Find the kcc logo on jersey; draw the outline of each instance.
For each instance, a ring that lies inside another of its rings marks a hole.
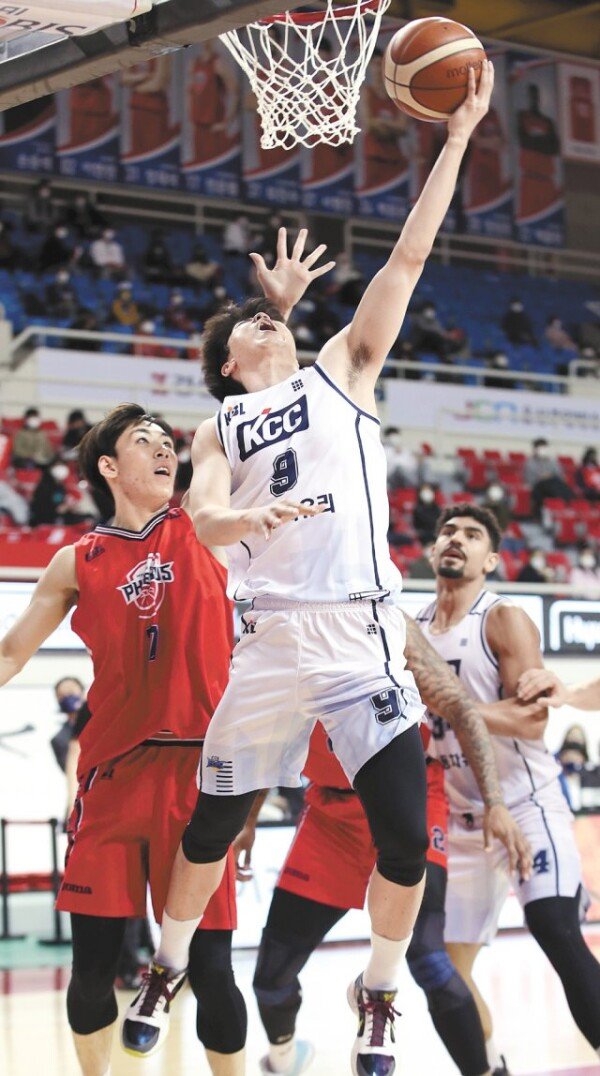
[[[262,449],[287,439],[291,434],[307,429],[309,425],[308,417],[307,400],[305,394],[286,407],[278,411],[272,411],[268,409],[252,420],[240,424],[237,428],[237,437],[240,459],[243,462]]]
[[[127,582],[117,588],[122,594],[127,605],[134,603],[140,612],[140,619],[150,618],[155,615],[164,600],[166,585],[174,581],[173,561],[161,564],[160,552],[149,553],[146,559],[138,563],[127,575]]]

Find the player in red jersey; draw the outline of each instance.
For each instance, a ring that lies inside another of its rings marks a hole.
[[[350,908],[363,909],[377,855],[363,806],[331,749],[321,724],[315,725],[304,773],[310,780],[300,821],[274,892],[259,951],[254,982],[259,1011],[269,1040],[269,1053],[261,1060],[261,1072],[295,1076],[306,1068],[314,1054],[310,1043],[295,1039],[296,1018],[302,1002],[298,975],[320,942]],[[444,946],[444,909],[447,875],[446,841],[448,809],[442,764],[429,756],[427,760],[427,829],[429,837],[424,896],[406,958],[413,977],[426,994],[432,1022],[460,1072],[466,1076],[482,1076],[489,1073],[484,1034],[474,997],[446,954]],[[406,658],[422,697],[434,712],[444,714],[450,722],[458,720],[461,709],[472,705],[452,669],[433,650],[413,621],[407,618]],[[495,718],[522,720],[530,711],[511,699],[495,704]],[[238,848],[245,853],[245,866],[249,865],[254,833],[252,825],[238,837]],[[429,728],[420,726],[425,749],[430,739]],[[482,715],[486,720],[493,716],[482,706]]]
[[[75,605],[72,625],[92,654],[95,678],[88,697],[92,715],[80,738],[79,791],[70,823],[67,861],[57,906],[72,915],[73,971],[67,994],[67,1011],[83,1076],[104,1076],[108,1071],[113,1027],[117,1012],[113,983],[127,917],[144,916],[148,883],[157,920],[162,918],[172,860],[197,797],[196,775],[203,736],[226,683],[232,640],[231,607],[225,596],[225,568],[196,538],[191,521],[183,510],[169,508],[177,465],[171,429],[134,404],[122,404],[87,434],[80,447],[80,464],[89,483],[114,497],[115,515],[111,525],[100,526],[73,545],[59,550],[39,581],[29,607],[0,642],[0,686],[14,676]],[[191,944],[189,981],[198,1001],[197,1029],[214,1074],[236,1076],[244,1071],[246,1010],[231,969],[231,936],[236,924],[233,857]],[[166,986],[159,976],[160,1009],[165,1011],[183,979]],[[155,1046],[151,1027],[140,1052],[151,1055]]]

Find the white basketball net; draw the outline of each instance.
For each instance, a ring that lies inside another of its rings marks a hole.
[[[304,16],[287,13],[272,21],[264,20],[224,34],[220,38],[247,75],[256,98],[262,125],[261,146],[265,149],[279,147],[290,149],[300,144],[310,147],[322,142],[335,146],[353,141],[359,130],[356,124],[356,113],[361,85],[374,49],[382,17],[392,0],[350,0],[343,9],[334,7],[336,0],[326,0],[326,9],[317,16],[318,21],[303,22]]]

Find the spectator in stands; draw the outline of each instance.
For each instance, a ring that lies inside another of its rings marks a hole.
[[[32,468],[46,466],[55,454],[46,433],[41,427],[42,420],[39,410],[34,407],[26,409],[23,418],[23,426],[15,433],[12,446],[12,465],[18,468]]]
[[[573,569],[569,580],[572,586],[584,597],[596,600],[600,595],[600,569],[598,565],[598,560],[595,550],[590,545],[583,545],[579,551],[577,564]]]
[[[341,303],[353,306],[357,306],[361,299],[366,286],[364,276],[358,267],[354,265],[349,254],[341,251],[336,258],[336,264],[332,274],[332,280],[330,288],[330,294]]]
[[[71,242],[68,229],[65,224],[58,224],[46,238],[39,251],[37,262],[37,267],[40,272],[58,271],[62,268],[70,269],[77,263],[81,254],[81,248]]]
[[[99,332],[102,327],[96,313],[88,309],[81,308],[69,327],[70,329],[88,332]],[[98,351],[102,345],[102,341],[87,338],[67,337],[62,346],[73,350]]]
[[[410,562],[408,568],[408,576],[412,579],[432,579],[436,577],[431,564],[431,555],[433,547],[433,541],[424,546],[423,550],[421,555]]]
[[[99,274],[104,278],[120,279],[126,273],[127,267],[123,247],[116,237],[115,231],[110,227],[104,229],[100,237],[91,244],[89,252],[92,264]]]
[[[486,359],[486,367],[490,370],[507,371],[509,367],[509,360],[506,354],[501,351],[496,351],[490,358]],[[483,382],[485,387],[489,387],[503,389],[514,389],[517,383],[510,378],[497,377],[486,375]]]
[[[222,273],[222,269],[218,262],[209,259],[201,242],[197,242],[192,253],[191,259],[185,266],[184,270],[187,283],[209,286],[215,284],[220,280]]]
[[[552,314],[547,320],[546,327],[544,333],[545,338],[552,347],[559,351],[578,352],[577,344],[571,338],[564,328],[560,317]]]
[[[239,215],[225,227],[223,235],[223,250],[225,254],[232,255],[246,255],[251,249],[252,240],[248,218],[244,215]]]
[[[88,194],[83,192],[78,192],[72,204],[68,206],[65,217],[67,222],[79,238],[87,240],[97,237],[101,230],[107,226],[106,216],[99,211]]]
[[[27,502],[24,497],[20,494],[4,479],[0,479],[0,515],[4,514],[9,516],[11,522],[16,525],[22,526],[28,524],[29,511],[29,507]]]
[[[111,317],[113,321],[118,322],[122,327],[136,328],[139,324],[141,320],[141,313],[133,297],[131,284],[127,281],[123,281],[118,284],[117,294],[111,305]]]
[[[435,540],[436,526],[441,510],[435,499],[435,490],[430,484],[424,483],[419,490],[417,500],[413,512],[412,522],[420,542],[425,545],[429,544]]]
[[[305,323],[311,333],[315,350],[320,350],[327,340],[337,334],[341,328],[340,320],[327,296],[316,287],[302,302],[302,311]]]
[[[74,451],[78,446],[84,435],[91,429],[91,425],[87,419],[83,410],[79,409],[75,409],[70,412],[67,418],[67,426],[62,441],[63,456],[66,458],[75,458],[76,454]]]
[[[419,461],[417,455],[410,449],[404,446],[401,431],[396,427],[387,427],[383,432],[382,440],[387,462],[387,472],[388,488],[395,488],[409,486],[417,486],[419,478]]]
[[[529,553],[529,558],[527,563],[520,570],[516,578],[516,582],[525,583],[534,583],[538,584],[550,582],[553,578],[553,574],[552,569],[547,566],[545,555],[543,551],[539,549],[532,549]]]
[[[534,514],[539,519],[543,502],[546,498],[559,498],[569,501],[573,498],[573,493],[565,481],[560,467],[557,461],[549,456],[549,442],[544,438],[537,438],[532,445],[532,455],[526,460],[524,468],[524,477],[526,482],[531,488],[531,497]]]
[[[133,354],[138,357],[157,358],[177,358],[179,354],[176,348],[171,348],[167,345],[155,344],[150,340],[136,341],[133,346]],[[147,319],[140,324],[137,332],[146,337],[153,337],[156,332],[156,326],[154,321]]]
[[[525,310],[522,300],[517,297],[513,297],[501,321],[501,326],[507,338],[511,344],[530,344],[537,347],[537,342],[530,317]]]
[[[180,332],[191,333],[196,326],[185,306],[185,300],[184,295],[177,290],[172,292],[164,316],[164,320],[166,328]]]
[[[417,311],[411,313],[410,332],[410,340],[414,350],[419,353],[426,352],[431,352],[439,356],[440,360],[445,360],[450,353],[451,345],[446,332],[438,317],[436,308],[433,302],[428,301]]]
[[[199,309],[199,316],[202,322],[206,322],[209,318],[223,309],[231,301],[224,286],[220,284],[216,284],[212,289],[207,300]]]
[[[36,526],[46,524],[50,525],[66,521],[68,497],[65,482],[69,475],[69,468],[67,464],[56,457],[49,466],[44,469],[38,484],[33,493],[30,508],[30,526]]]
[[[511,512],[504,488],[499,482],[493,481],[487,488],[482,505],[494,514],[496,518],[501,531],[504,532],[511,521]]]
[[[414,363],[418,363],[418,357],[415,355],[413,346],[410,341],[399,337],[394,344],[390,352],[390,357],[397,360]],[[390,365],[386,365],[383,369],[382,376],[387,377],[399,377],[408,380],[421,380],[421,372],[417,369],[407,369],[401,371]]]
[[[575,473],[575,481],[581,492],[586,499],[592,502],[600,501],[600,467],[598,463],[597,452],[596,448],[590,447],[583,454],[580,464]]]
[[[173,263],[171,255],[160,229],[153,229],[150,235],[150,239],[142,260],[142,270],[147,283],[167,283],[172,282],[173,274]]]
[[[68,268],[61,268],[57,272],[53,281],[47,284],[45,292],[46,309],[51,316],[63,319],[73,318],[77,314],[79,307],[77,295],[73,286]]]
[[[46,180],[41,180],[29,194],[24,211],[24,221],[30,231],[50,231],[54,229],[61,219],[61,210],[54,197],[50,183]]]
[[[10,234],[9,228],[5,222],[0,221],[0,269],[11,271],[19,267],[22,262],[22,258],[21,253],[14,244]]]

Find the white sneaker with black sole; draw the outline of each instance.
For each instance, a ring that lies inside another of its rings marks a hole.
[[[351,1055],[352,1071],[355,1076],[392,1076],[396,1070],[396,1062],[394,1054],[395,1037],[394,1024],[396,1016],[400,1015],[393,1005],[396,995],[396,990],[370,990],[363,986],[362,974],[348,988],[347,996],[350,1007],[357,1014],[359,1021],[358,1031]]]
[[[187,970],[177,971],[152,962],[149,969],[144,975],[144,982],[141,990],[126,1011],[121,1033],[121,1040],[123,1048],[127,1053],[138,1058],[152,1056],[161,1048],[168,1035],[170,1010],[172,1001],[185,982]]]

